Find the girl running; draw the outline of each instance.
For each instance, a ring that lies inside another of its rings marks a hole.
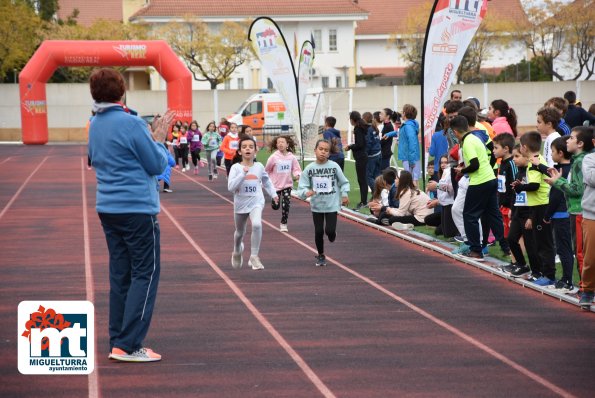
[[[300,176],[297,195],[303,199],[310,198],[310,202],[315,230],[315,241],[318,253],[316,257],[316,266],[326,266],[326,260],[323,239],[325,232],[330,242],[334,242],[336,235],[337,214],[342,204],[346,206],[349,202],[348,193],[350,188],[349,182],[341,170],[338,164],[327,159],[333,150],[331,142],[324,140],[318,140],[315,147],[315,153],[316,161],[308,165]]]
[[[216,158],[222,141],[220,134],[216,130],[216,126],[214,121],[212,121],[207,125],[205,134],[203,136],[201,141],[205,149],[206,154],[206,158],[208,169],[208,178],[210,182],[213,178],[217,178],[218,175]]]
[[[252,225],[251,246],[251,254],[248,264],[255,270],[265,269],[258,256],[262,235],[262,226],[261,219],[265,201],[263,193],[263,188],[274,202],[278,202],[279,198],[262,164],[254,161],[256,150],[256,143],[252,137],[244,137],[238,142],[239,147],[228,177],[228,190],[234,194],[234,219],[235,223],[234,242],[234,248],[231,259],[232,267],[236,269],[241,268],[243,263],[242,254],[244,246],[242,241],[246,231],[247,222],[249,217]]]
[[[273,209],[277,210],[280,204],[282,211],[280,230],[282,232],[288,232],[287,223],[290,206],[291,192],[293,185],[293,180],[298,180],[301,173],[301,168],[295,156],[295,144],[291,137],[287,136],[278,136],[270,142],[270,151],[274,152],[269,158],[264,170],[268,173],[280,199],[279,203],[272,202]]]
[[[194,168],[194,174],[197,175],[199,174],[199,162],[201,167],[204,167],[204,163],[201,161],[200,154],[203,145],[201,141],[202,137],[202,133],[200,132],[199,127],[197,121],[192,121],[188,130],[187,134],[187,138],[190,144],[190,152],[192,161]]]
[[[224,161],[228,178],[229,176],[231,167],[233,163],[233,160],[236,155],[239,148],[239,144],[238,127],[236,123],[231,123],[229,127],[229,133],[223,139],[220,149],[224,155]]]

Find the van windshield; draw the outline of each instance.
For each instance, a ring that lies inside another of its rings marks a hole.
[[[246,101],[242,103],[235,113],[237,114],[241,114],[243,110],[244,110],[248,103],[248,101]]]

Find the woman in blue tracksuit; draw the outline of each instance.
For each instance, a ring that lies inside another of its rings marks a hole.
[[[110,284],[109,301],[109,358],[122,361],[139,362],[160,361],[161,356],[143,344],[151,322],[160,274],[160,233],[157,215],[160,210],[159,194],[156,189],[157,177],[164,171],[168,162],[168,151],[164,145],[168,127],[175,113],[171,110],[154,123],[154,131],[150,133],[144,120],[129,113],[120,101],[125,93],[124,79],[118,71],[108,68],[102,68],[93,72],[90,78],[90,90],[94,101],[94,109],[97,113],[90,126],[88,152],[97,180],[96,209],[104,231],[109,254],[109,280]]]

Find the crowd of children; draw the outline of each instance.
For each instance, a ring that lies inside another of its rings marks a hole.
[[[564,292],[581,291],[581,306],[590,306],[595,288],[594,248],[595,218],[595,170],[594,136],[591,117],[577,111],[572,91],[564,96],[551,98],[536,113],[536,130],[518,134],[516,112],[506,101],[498,99],[491,102],[488,109],[480,110],[478,99],[470,98],[463,101],[454,95],[445,105],[429,147],[434,170],[425,191],[418,188],[421,175],[419,128],[416,107],[406,104],[401,114],[387,108],[374,113],[351,112],[350,118],[355,134],[355,143],[344,148],[354,154],[361,199],[356,208],[368,207],[373,216],[367,220],[405,231],[420,225],[436,226],[436,233],[461,242],[453,252],[480,262],[489,252],[488,246],[496,240],[511,262],[502,269],[513,277],[524,278],[540,286]],[[265,166],[255,161],[258,146],[250,131],[223,120],[218,127],[212,120],[202,134],[195,120],[189,126],[175,122],[169,138],[175,157],[170,164],[178,169],[181,158],[183,171],[189,170],[188,157],[190,153],[196,175],[201,162],[200,153],[204,149],[209,181],[218,177],[217,168],[223,156],[230,191],[234,193],[235,222],[236,226],[232,264],[236,269],[242,265],[243,238],[249,217],[253,228],[250,263],[253,269],[264,269],[258,254],[262,232],[260,220],[264,204],[263,189],[272,199],[272,209],[281,209],[280,232],[287,232],[292,186],[299,179],[297,195],[309,201],[312,210],[317,251],[316,266],[325,265],[324,234],[332,242],[336,237],[337,211],[348,202],[349,182],[343,173],[344,165],[343,142],[334,117],[326,117],[322,139],[315,144],[315,160],[302,171],[295,155],[295,144],[291,136],[278,136],[269,143],[271,154]],[[393,147],[389,142],[398,139],[398,159],[402,160],[403,170],[390,166]],[[581,280],[577,289],[573,274],[575,258]],[[168,170],[164,174],[164,192],[171,192]],[[556,256],[561,264],[561,276],[556,278]],[[567,112],[572,121],[571,126],[563,119]],[[373,193],[368,201],[368,187]]]

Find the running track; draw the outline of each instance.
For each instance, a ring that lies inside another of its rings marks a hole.
[[[340,217],[337,242],[326,247],[331,264],[324,268],[314,267],[313,228],[308,206],[294,200],[287,234],[278,233],[279,213],[265,208],[261,258],[267,269],[258,273],[249,269],[231,270],[230,260],[233,212],[224,177],[209,183],[204,175],[174,173],[171,195],[162,196],[161,230],[162,273],[153,323],[146,342],[165,357],[161,363],[143,364],[114,363],[107,359],[107,249],[95,209],[95,173],[87,170],[84,146],[0,146],[0,315],[5,326],[0,332],[0,397],[119,397],[144,396],[175,397],[261,397],[515,396],[532,397],[565,396],[594,396],[595,317],[591,314],[461,263]],[[96,307],[97,369],[89,376],[24,376],[17,371],[17,307],[20,300],[91,300]]]

